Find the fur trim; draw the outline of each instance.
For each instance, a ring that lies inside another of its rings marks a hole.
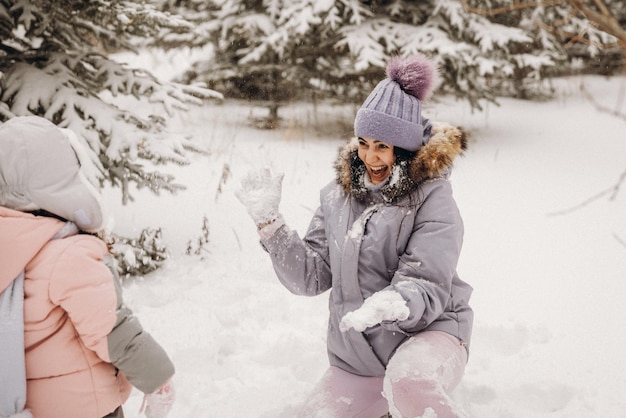
[[[398,178],[397,182],[389,182],[381,190],[384,200],[389,203],[393,202],[417,188],[426,180],[446,176],[448,171],[452,168],[453,162],[467,147],[467,135],[461,128],[445,123],[432,122],[432,135],[427,143],[414,153],[410,153],[408,159],[397,159],[389,178]],[[365,166],[358,156],[358,138],[353,138],[350,142],[341,148],[335,163],[336,180],[346,193],[351,194],[357,199],[362,200],[366,198],[368,192],[364,181],[366,173]]]
[[[441,123],[433,122],[432,135],[427,143],[418,150],[411,166],[411,178],[418,183],[426,179],[438,177],[452,167],[454,159],[463,153],[467,146],[467,140],[466,133],[459,128],[446,123]]]

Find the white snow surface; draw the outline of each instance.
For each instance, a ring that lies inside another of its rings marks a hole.
[[[431,118],[462,126],[471,133],[469,149],[456,164],[451,180],[467,231],[458,270],[461,277],[475,288],[471,303],[475,311],[474,331],[466,374],[453,396],[470,416],[480,418],[524,418],[621,417],[626,415],[625,309],[626,293],[626,184],[612,198],[608,193],[592,198],[616,185],[626,166],[626,120],[598,109],[580,91],[582,84],[607,110],[625,113],[626,78],[574,77],[556,81],[557,99],[542,103],[503,99],[500,106],[488,105],[483,112],[471,111],[466,103],[444,99],[425,108]],[[172,123],[210,151],[210,156],[193,155],[191,166],[158,168],[175,174],[189,189],[176,195],[156,196],[145,190],[135,191],[136,201],[123,207],[116,191],[107,190],[105,197],[115,219],[115,232],[136,236],[143,227],[163,227],[163,239],[169,244],[170,256],[162,269],[125,285],[125,298],[146,329],[165,347],[175,364],[177,398],[171,417],[290,417],[328,367],[325,342],[328,293],[312,298],[291,295],[276,279],[269,258],[259,244],[256,228],[234,193],[248,170],[268,166],[275,172],[285,172],[280,209],[288,225],[303,234],[319,202],[319,190],[334,178],[333,164],[339,146],[347,140],[355,109],[297,104],[283,107],[284,127],[274,131],[252,129],[249,117],[264,114],[266,110],[228,101],[222,105],[208,105],[181,116]],[[210,240],[202,257],[184,255],[187,242],[200,236],[203,215],[209,218]],[[135,389],[125,407],[126,417],[138,417],[142,394]]]

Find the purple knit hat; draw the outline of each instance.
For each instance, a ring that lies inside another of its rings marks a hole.
[[[395,57],[391,59],[386,68],[387,77],[378,84],[366,99],[357,113],[354,124],[355,136],[371,138],[379,140],[409,151],[416,151],[427,142],[431,135],[431,123],[421,115],[421,103],[428,99],[438,84],[439,77],[436,65],[423,55],[416,55],[406,58]]]

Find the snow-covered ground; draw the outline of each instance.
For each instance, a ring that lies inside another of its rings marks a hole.
[[[475,311],[474,335],[465,378],[453,395],[473,418],[592,417],[626,417],[626,216],[626,183],[611,201],[609,194],[584,202],[615,185],[626,168],[626,120],[599,110],[581,93],[581,85],[606,108],[626,114],[626,78],[578,77],[557,81],[557,99],[542,103],[500,99],[501,106],[488,105],[483,112],[472,112],[466,103],[445,99],[427,108],[428,116],[462,126],[472,134],[467,155],[458,161],[451,180],[466,226],[465,244],[458,271],[475,289],[471,303]],[[332,179],[337,148],[349,137],[355,108],[312,107],[301,103],[281,109],[285,126],[274,131],[252,129],[250,119],[266,111],[243,103],[228,102],[195,109],[174,121],[174,126],[190,135],[210,152],[210,156],[192,155],[189,167],[167,167],[189,189],[174,196],[135,191],[136,202],[122,207],[117,192],[106,193],[118,233],[136,236],[143,227],[161,227],[171,254],[163,269],[125,285],[125,297],[143,324],[166,348],[176,365],[177,398],[172,417],[293,417],[293,411],[327,368],[325,341],[328,293],[311,299],[290,294],[276,280],[269,259],[260,247],[254,225],[233,193],[248,170],[265,166],[285,173],[281,210],[290,226],[303,234],[318,203],[318,190]],[[211,239],[202,257],[184,255],[187,242],[201,236],[202,217],[208,216]],[[142,395],[135,390],[125,407],[126,417],[137,417]]]

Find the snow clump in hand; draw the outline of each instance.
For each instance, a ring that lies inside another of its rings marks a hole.
[[[342,318],[340,325],[340,331],[345,332],[352,328],[358,332],[362,332],[367,328],[371,327],[385,321],[405,320],[409,317],[410,312],[406,302],[400,294],[393,290],[383,290],[373,294],[373,295],[366,299],[362,306],[356,310],[348,313]]]

